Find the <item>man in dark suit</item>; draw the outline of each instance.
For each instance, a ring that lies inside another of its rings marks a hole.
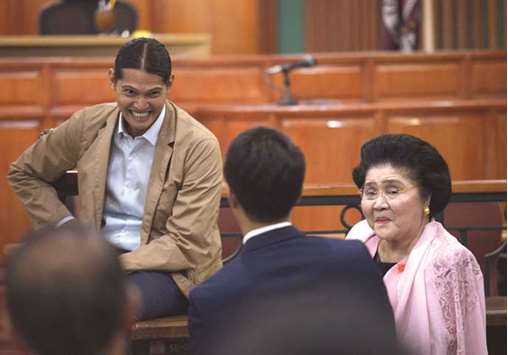
[[[229,199],[232,210],[244,235],[242,252],[211,278],[191,291],[189,317],[192,351],[196,354],[261,354],[370,354],[395,353],[395,336],[393,316],[383,283],[366,249],[361,244],[340,240],[305,236],[289,223],[290,211],[301,194],[305,171],[304,156],[288,137],[274,130],[266,128],[255,128],[242,133],[231,143],[226,159],[224,172],[230,191]]]

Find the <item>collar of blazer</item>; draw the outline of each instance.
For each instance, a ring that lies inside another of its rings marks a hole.
[[[173,147],[176,137],[177,111],[175,106],[169,102],[166,102],[166,114],[160,130],[156,146],[145,199],[144,215],[140,235],[142,244],[148,243],[154,215],[167,175],[173,151]]]
[[[167,100],[166,105],[166,114],[160,130],[159,135],[155,149],[153,163],[149,179],[148,189],[146,193],[146,198],[144,215],[141,232],[141,244],[147,243],[151,229],[152,221],[155,209],[162,190],[173,151],[173,144],[176,138],[176,126],[177,108]],[[119,114],[118,106],[108,116],[105,127],[102,128],[98,135],[97,152],[95,156],[95,165],[98,169],[97,170],[94,190],[95,206],[95,217],[97,226],[101,225],[105,195],[105,190],[110,151],[113,135],[117,126]]]
[[[166,101],[165,107],[166,111],[165,117],[160,130],[158,140],[158,144],[160,139],[161,142],[167,142],[167,144],[175,143],[176,131],[176,123],[177,111],[175,106],[170,102]]]
[[[256,236],[248,240],[242,249],[242,253],[244,253],[252,251],[290,239],[304,237],[304,236],[299,230],[292,226],[288,226],[282,228],[273,230]]]

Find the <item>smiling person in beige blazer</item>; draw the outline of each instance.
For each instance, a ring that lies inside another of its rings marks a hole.
[[[187,296],[192,286],[205,280],[221,267],[221,242],[217,224],[222,182],[222,163],[219,145],[214,135],[187,113],[165,98],[173,78],[171,71],[171,60],[165,47],[155,39],[139,38],[128,42],[119,50],[110,73],[112,86],[116,96],[116,103],[107,103],[86,108],[76,113],[58,127],[43,136],[23,153],[10,167],[8,178],[12,187],[24,204],[36,229],[48,224],[63,224],[75,218],[59,200],[51,184],[69,169],[77,169],[79,186],[79,220],[100,230],[119,251],[122,264],[132,282],[140,289],[143,305],[138,320],[185,313],[187,308]]]

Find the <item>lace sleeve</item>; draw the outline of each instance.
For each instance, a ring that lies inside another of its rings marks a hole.
[[[434,342],[441,350],[435,353],[454,355],[463,354],[486,354],[485,325],[485,307],[483,277],[477,261],[471,252],[461,246],[460,248],[450,248],[442,246],[428,270],[427,284],[430,291],[427,296],[432,298],[431,302],[439,311],[430,310],[431,317],[429,326]]]

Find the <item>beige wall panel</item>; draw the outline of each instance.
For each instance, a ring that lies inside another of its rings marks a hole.
[[[430,63],[412,64],[396,63],[394,64],[378,64],[376,68],[374,82],[375,86],[374,93],[376,99],[391,98],[423,98],[440,97],[445,98],[450,97],[457,97],[460,91],[461,83],[461,73],[459,64]]]
[[[43,100],[43,84],[40,71],[34,70],[6,69],[8,70],[0,70],[0,87],[4,88],[0,93],[0,105],[20,105],[41,104]]]
[[[151,30],[152,23],[151,14],[151,7],[150,0],[128,0],[125,2],[128,2],[135,7],[138,13],[138,30]]]
[[[9,33],[9,2],[5,0],[4,1],[0,1],[0,35],[5,35]]]
[[[377,43],[378,22],[380,21],[379,0],[310,0],[304,1],[305,7],[305,50],[310,52],[343,51],[373,50],[377,48]]]
[[[263,82],[260,69],[239,67],[237,68],[214,68],[192,69],[175,69],[175,81],[168,95],[176,102],[191,101],[199,101],[200,103],[213,102],[259,102],[266,100],[265,83]]]
[[[337,230],[344,229],[344,227],[340,222],[340,214],[343,207],[335,206],[317,206],[313,207],[297,207],[293,209],[291,216],[291,220],[296,226],[302,230],[307,231],[332,230]],[[351,225],[357,222],[361,219],[361,214],[355,210],[349,210],[346,214],[346,222]],[[338,233],[331,235],[322,235],[338,238],[344,237],[344,235]]]
[[[506,97],[506,79],[507,77],[506,62],[498,60],[485,60],[481,61],[479,60],[472,63],[472,92],[473,96],[497,96]]]
[[[507,118],[506,111],[502,112],[497,112],[495,120],[496,120],[496,144],[495,148],[497,165],[496,178],[506,179],[507,167]]]
[[[257,0],[243,0],[239,1],[223,0],[212,0],[212,53],[215,54],[252,54],[258,52],[258,32],[259,10],[257,4]]]
[[[405,133],[417,136],[433,144],[441,153],[449,164],[452,180],[471,180],[496,178],[486,171],[486,157],[493,155],[489,152],[487,142],[494,138],[487,135],[486,125],[490,123],[495,124],[494,120],[485,114],[463,113],[458,112],[449,114],[445,113],[423,114],[419,113],[404,115],[393,115],[388,118],[388,131],[394,133]]]
[[[70,105],[77,104],[90,105],[114,100],[114,94],[109,78],[107,70],[81,69],[77,70],[67,69],[56,70],[54,77],[53,89],[54,93],[54,101],[56,105]]]
[[[258,52],[258,30],[257,26],[259,17],[257,0],[244,0],[240,1],[220,0],[153,0],[152,5],[153,32],[191,33],[203,32],[212,34],[212,54],[245,54]]]
[[[6,177],[10,163],[18,158],[21,153],[38,138],[40,131],[40,126],[38,120],[16,121],[1,120],[0,123],[0,150],[3,154],[0,154],[0,196],[3,196],[0,200],[0,225],[2,225],[2,236],[0,239],[0,252],[2,251],[5,244],[12,243],[18,241],[23,234],[30,230],[31,226],[27,215],[22,205],[17,198],[8,185]]]
[[[23,34],[39,34],[38,27],[38,20],[40,11],[48,4],[55,2],[56,1],[40,0],[16,0],[22,3],[23,9],[24,23],[23,30]]]
[[[294,119],[286,119],[282,121],[283,130],[287,133],[304,152],[307,165],[306,184],[352,184],[351,169],[358,164],[360,148],[364,142],[375,135],[374,126],[374,118],[369,116],[358,116],[360,117],[319,118],[309,117]]]
[[[159,32],[187,33],[198,32],[210,32],[212,27],[212,14],[213,0],[152,0],[153,18],[154,31]]]
[[[277,128],[273,121],[271,121],[268,115],[264,117],[252,118],[245,116],[247,119],[230,118],[226,117],[225,122],[224,137],[221,141],[221,148],[224,154],[226,153],[230,143],[237,135],[246,130],[256,127],[260,126],[269,127],[276,129]]]

